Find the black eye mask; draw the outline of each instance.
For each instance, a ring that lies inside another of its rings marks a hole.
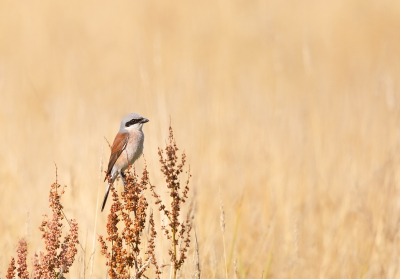
[[[129,121],[125,124],[125,127],[129,127],[137,123],[138,123],[144,119],[142,118],[138,119],[133,119]]]

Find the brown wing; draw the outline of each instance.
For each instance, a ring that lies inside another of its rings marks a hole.
[[[125,148],[128,141],[129,134],[127,133],[119,133],[115,138],[115,139],[112,146],[111,147],[111,153],[108,166],[108,170],[107,171],[105,180],[106,180],[108,175],[110,174],[113,167],[118,158]]]

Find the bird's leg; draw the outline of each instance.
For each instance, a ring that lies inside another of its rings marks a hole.
[[[124,190],[127,191],[126,187],[126,183],[125,179],[126,177],[124,173],[120,170],[119,169],[119,174],[122,180],[124,186]]]

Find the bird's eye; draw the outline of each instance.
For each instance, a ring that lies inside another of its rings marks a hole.
[[[129,121],[124,125],[127,127],[128,127],[134,124],[133,121],[135,120],[131,120]]]

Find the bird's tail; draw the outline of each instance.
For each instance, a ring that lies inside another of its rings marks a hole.
[[[108,196],[110,190],[111,184],[108,184],[108,187],[105,194],[102,205],[101,210],[101,212],[103,212]]]

